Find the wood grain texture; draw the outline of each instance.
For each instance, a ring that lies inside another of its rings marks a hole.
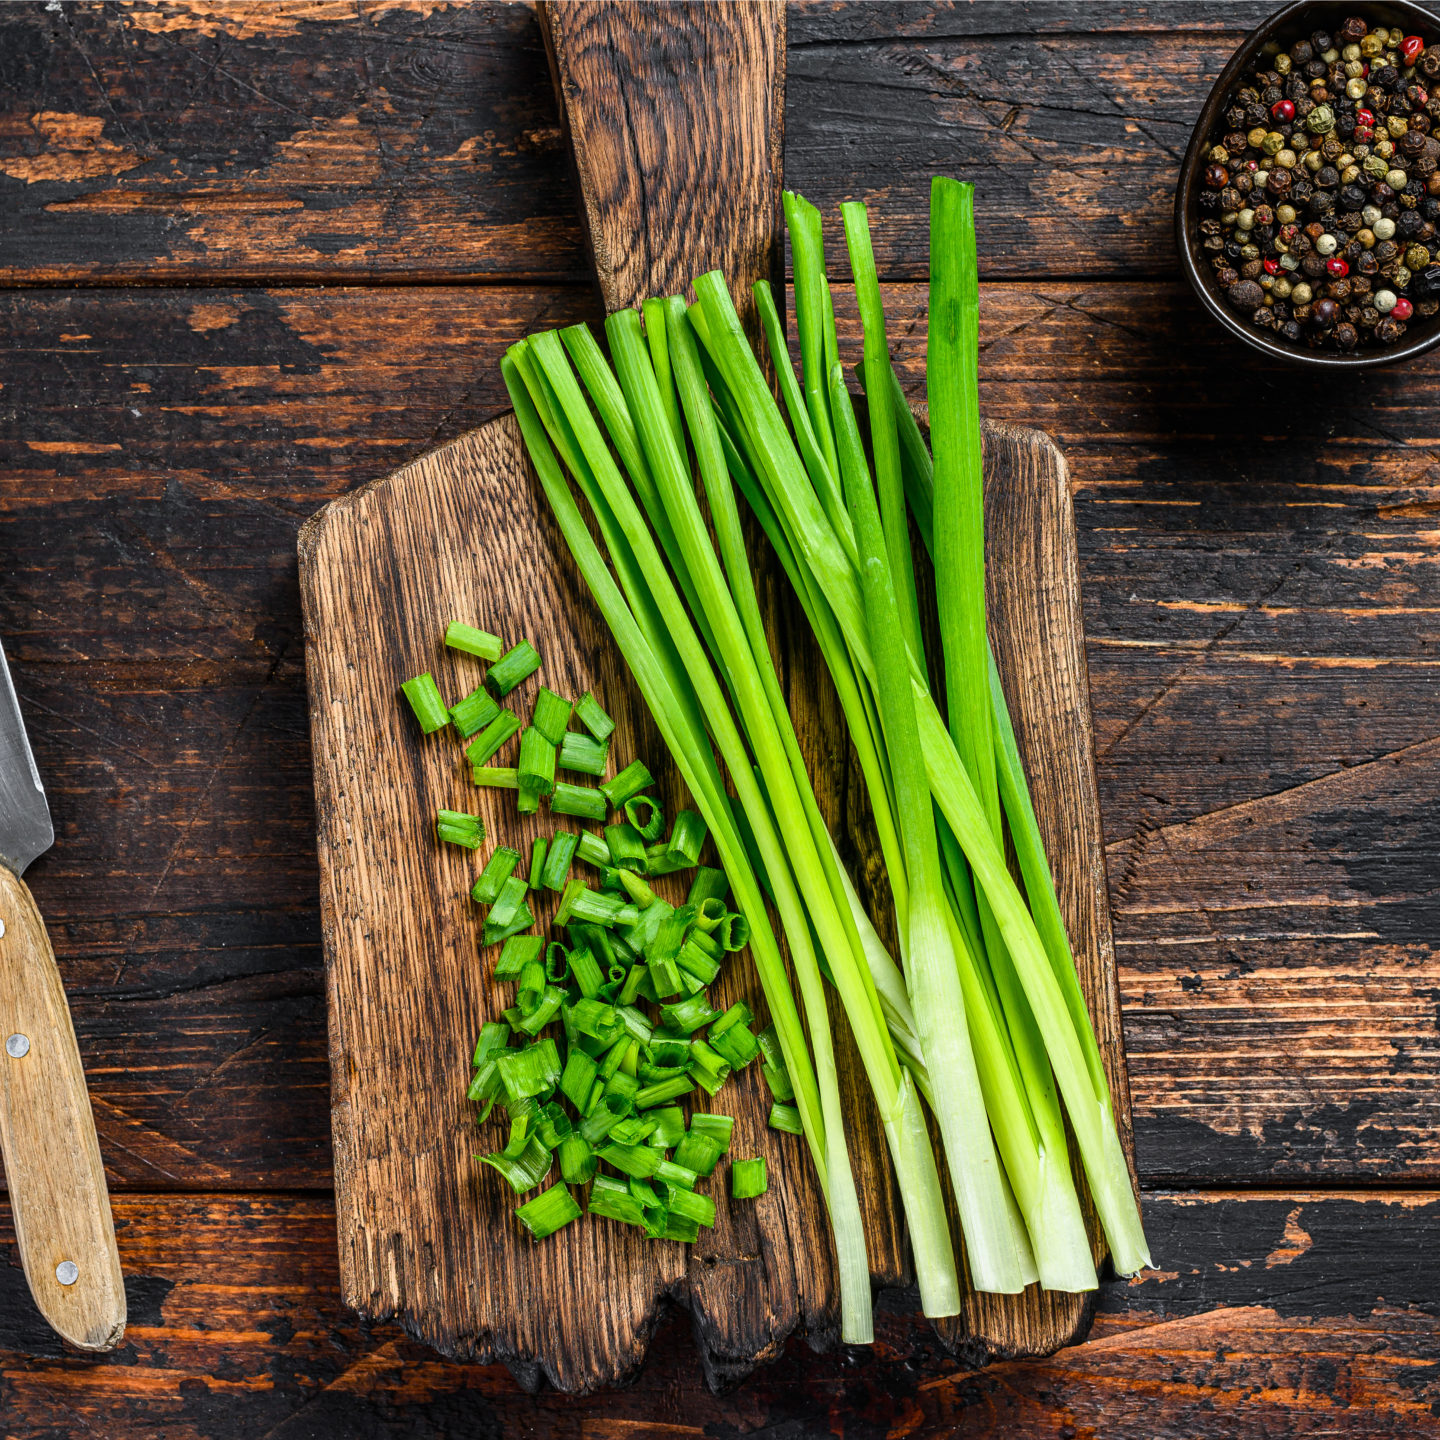
[[[820,1345],[834,1343],[834,1276],[814,1238],[828,1233],[822,1202],[798,1143],[766,1128],[767,1095],[750,1074],[724,1093],[739,1122],[735,1154],[767,1153],[776,1183],[758,1207],[725,1204],[715,1233],[693,1249],[650,1244],[612,1226],[575,1225],[540,1247],[526,1242],[509,1216],[513,1202],[500,1179],[475,1167],[460,1058],[505,999],[484,976],[466,892],[473,862],[438,852],[428,836],[433,808],[474,806],[452,746],[430,742],[416,760],[413,730],[395,697],[399,681],[434,664],[446,695],[470,689],[464,664],[436,652],[447,619],[465,616],[513,641],[524,635],[546,656],[545,682],[571,695],[593,688],[619,720],[614,762],[664,753],[556,534],[509,419],[498,420],[325,510],[302,531],[300,549],[316,779],[323,925],[329,987],[336,1184],[347,1300],[367,1316],[394,1318],[446,1354],[499,1358],[570,1391],[623,1379],[638,1364],[665,1294],[690,1304],[711,1380],[738,1378],[800,1326]],[[1017,728],[1101,1041],[1106,1044],[1123,1132],[1128,1105],[1092,762],[1071,510],[1063,461],[1043,435],[989,426],[986,453],[997,656],[1010,679]],[[1045,1353],[1077,1338],[1091,1314],[1086,1297],[1043,1296],[1035,1286],[1024,1297],[975,1297],[941,1335],[975,1355]],[[881,1139],[854,1056],[844,1055],[875,1283],[894,1286],[905,1275]],[[834,713],[818,660],[799,631],[772,634],[795,702],[799,675],[817,714]],[[526,849],[545,821],[518,822],[504,794],[478,799],[490,836]],[[890,911],[876,847],[866,831],[847,834],[883,929]],[[798,730],[813,774],[844,767],[849,743],[821,750],[802,710]],[[728,967],[722,999],[760,999],[748,956]],[[598,1282],[611,1300],[599,1315],[580,1297]],[[1041,761],[1040,746],[1065,752]]]
[[[0,6],[0,277],[21,284],[334,283],[586,279],[583,237],[538,26],[529,6],[492,3],[229,4],[224,0],[137,0],[120,6],[70,0],[58,13],[40,5]],[[981,267],[986,278],[1173,275],[1170,203],[1175,169],[1203,95],[1244,31],[1269,13],[1262,3],[1187,5],[1182,13],[1142,4],[926,4],[790,5],[785,178],[828,210],[841,199],[869,199],[882,276],[923,278],[929,177],[940,170],[977,183]],[[1014,32],[1033,28],[1034,40],[1016,45]]]
[[[1242,1440],[1315,1434],[1354,1440],[1413,1440],[1432,1433],[1440,1386],[1435,1297],[1440,1287],[1440,1197],[1433,1190],[1394,1195],[1268,1191],[1236,1193],[1163,1192],[1147,1196],[1147,1222],[1161,1268],[1135,1283],[1107,1282],[1089,1341],[1047,1362],[1000,1362],[978,1373],[940,1352],[911,1295],[891,1296],[877,1313],[877,1345],[817,1355],[798,1337],[741,1388],[715,1396],[698,1383],[696,1351],[685,1316],[671,1313],[656,1334],[648,1364],[630,1388],[583,1397],[523,1392],[503,1367],[448,1362],[391,1326],[362,1323],[343,1305],[329,1198],[277,1194],[117,1195],[114,1208],[132,1319],[121,1347],[105,1357],[68,1353],[34,1312],[18,1268],[0,1263],[0,1381],[8,1434],[49,1440],[94,1433],[110,1440],[213,1440],[273,1436],[277,1440],[482,1440],[499,1435],[540,1435],[565,1440],[703,1440],[706,1436],[779,1435],[801,1440],[873,1440],[877,1432],[917,1440],[1057,1440],[1069,1425],[1078,1435],[1131,1440]],[[0,1259],[14,1242],[0,1204]]]
[[[564,127],[575,163],[582,221],[605,312],[628,308],[651,296],[686,293],[693,276],[717,268],[725,274],[741,318],[753,327],[756,313],[750,287],[761,278],[778,286],[782,275],[781,157],[785,84],[785,7],[770,0],[738,0],[729,4],[646,4],[639,0],[564,0],[540,5],[539,16]]]
[[[64,989],[43,921],[24,880],[0,865],[0,1145],[22,1266],[35,1304],[58,1334],[85,1351],[107,1351],[121,1341],[126,1321],[125,1297],[106,1183],[82,1066]]]

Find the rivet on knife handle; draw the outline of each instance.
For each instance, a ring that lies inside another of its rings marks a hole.
[[[8,1191],[24,1270],[37,1307],[61,1336],[84,1350],[110,1350],[125,1332],[126,1303],[108,1194],[82,1066],[64,991],[43,921],[23,880],[0,865],[0,918],[5,922],[0,944],[0,1029],[6,1034],[4,1059],[0,1059],[0,1134]]]

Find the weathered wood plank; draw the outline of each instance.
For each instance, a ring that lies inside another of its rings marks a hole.
[[[101,1119],[102,1149],[118,1184],[327,1184],[328,1172],[311,793],[293,543],[300,520],[320,503],[500,411],[497,356],[517,333],[594,314],[589,289],[386,290],[26,292],[0,297],[0,551],[7,560],[0,619],[61,838],[31,873],[75,1001],[82,1051],[97,1090],[126,1116]],[[1438,361],[1364,375],[1317,406],[1310,379],[1271,370],[1211,332],[1188,294],[1168,285],[986,285],[982,297],[984,413],[1048,430],[1065,451],[1074,482],[1103,816],[1112,845],[1377,761],[1434,737]],[[1163,945],[1137,891],[1123,893],[1118,927],[1142,1174],[1204,1180],[1230,1173],[1437,1174],[1432,899],[1421,884],[1434,852],[1421,824],[1426,790],[1398,782],[1350,810],[1342,853],[1372,876],[1348,915],[1382,940],[1345,939],[1298,922],[1236,950],[1267,981],[1310,966],[1327,984],[1227,984],[1221,1011],[1180,982],[1236,966],[1207,940]],[[1239,1090],[1214,1039],[1239,1021],[1253,1053],[1282,1033],[1289,1080],[1267,1079],[1239,1121],[1211,1106],[1197,1132],[1178,1124],[1192,1098]],[[924,340],[922,288],[888,288],[895,354],[908,383],[918,379]],[[1417,1105],[1379,1131],[1363,1125],[1376,1080],[1400,1045],[1408,1070],[1397,1095]],[[1383,1021],[1362,1063],[1346,1064],[1342,1028],[1357,997]],[[1201,925],[1199,901],[1229,870],[1196,853],[1190,909],[1166,922]],[[1408,889],[1356,857],[1379,851],[1393,826]],[[1311,1114],[1348,1116],[1325,1144],[1305,1140]],[[236,1057],[211,1084],[206,1044]],[[155,1049],[154,1071],[134,1066],[135,1035]],[[842,290],[846,345],[856,331]]]
[[[428,1440],[474,1433],[668,1437],[761,1433],[862,1438],[876,1433],[1045,1440],[1072,1431],[1135,1440],[1322,1434],[1369,1439],[1430,1434],[1440,1381],[1434,1314],[1440,1247],[1440,1197],[1433,1192],[1382,1195],[1264,1192],[1249,1194],[1156,1193],[1146,1199],[1158,1269],[1131,1283],[1106,1285],[1092,1340],[1047,1362],[1001,1364],[976,1374],[938,1351],[909,1294],[890,1295],[879,1310],[875,1348],[816,1355],[798,1339],[737,1391],[718,1398],[697,1387],[694,1343],[677,1320],[663,1326],[648,1364],[630,1389],[585,1398],[523,1393],[503,1368],[451,1365],[387,1327],[365,1327],[339,1303],[332,1207],[321,1198],[118,1195],[117,1232],[129,1284],[131,1324],[119,1352],[100,1359],[68,1353],[37,1318],[14,1264],[0,1266],[0,1383],[5,1391],[7,1433],[58,1440],[89,1432],[123,1440],[195,1440],[234,1433],[309,1440],[400,1433]],[[7,1215],[0,1222],[0,1247],[12,1244]]]
[[[0,20],[0,283],[313,282],[586,278],[577,211],[537,28],[528,6],[492,4],[227,5],[216,0],[142,0],[130,5],[9,6]],[[884,275],[925,274],[929,176],[943,170],[978,184],[982,271],[989,277],[1174,274],[1169,208],[1175,168],[1210,82],[1263,6],[1187,6],[1181,21],[1158,5],[952,7],[925,3],[904,7],[805,5],[792,9],[785,157],[786,181],[829,209],[845,198],[874,202],[876,255]],[[1034,44],[1013,43],[1019,24],[1039,32]]]

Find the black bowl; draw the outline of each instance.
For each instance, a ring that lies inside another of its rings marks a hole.
[[[1345,19],[1356,14],[1374,26],[1381,23],[1421,36],[1430,44],[1440,45],[1440,17],[1418,5],[1396,0],[1368,3],[1364,0],[1300,0],[1283,8],[1251,33],[1232,57],[1215,84],[1195,126],[1180,173],[1175,202],[1175,221],[1177,248],[1188,279],[1204,306],[1221,325],[1252,348],[1300,365],[1333,368],[1363,368],[1392,364],[1421,354],[1440,344],[1440,314],[1410,322],[1402,342],[1393,346],[1362,348],[1345,353],[1300,348],[1250,325],[1229,306],[1200,245],[1197,193],[1212,135],[1224,128],[1220,122],[1226,99],[1248,73],[1267,45],[1284,49],[1320,28],[1334,33]]]

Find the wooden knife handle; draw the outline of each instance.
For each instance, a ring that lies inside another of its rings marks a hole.
[[[781,194],[786,5],[771,0],[656,4],[643,0],[544,0],[539,13],[561,113],[570,140],[591,253],[606,312],[632,306],[651,295],[685,293],[694,276],[717,267],[726,275],[743,321],[750,327],[755,311],[749,288],[760,278],[771,279],[782,302]]]
[[[113,1349],[124,1333],[127,1310],[109,1198],[87,1088],[65,992],[44,924],[26,883],[7,868],[0,865],[0,1125],[6,1182],[25,1275],[39,1310],[62,1337],[86,1351]]]

